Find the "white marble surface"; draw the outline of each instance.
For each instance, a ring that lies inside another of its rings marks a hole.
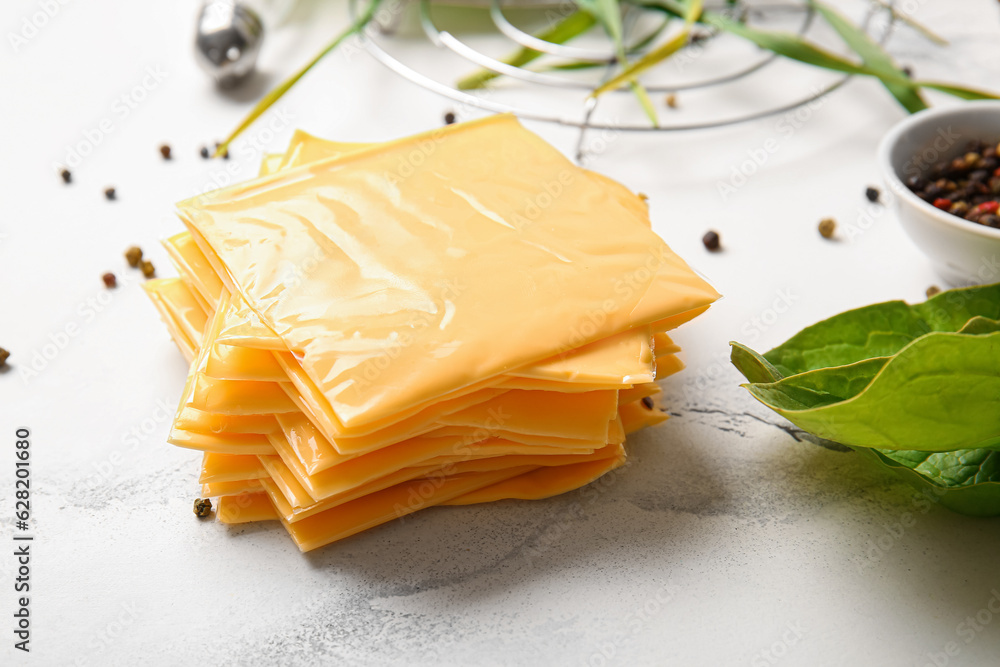
[[[164,275],[171,269],[156,240],[178,229],[171,203],[213,182],[252,175],[259,152],[243,142],[230,163],[201,161],[197,148],[226,132],[248,104],[216,95],[189,57],[193,2],[69,1],[15,54],[7,37],[44,4],[39,0],[10,0],[0,9],[3,158],[0,168],[0,345],[13,351],[14,368],[0,376],[0,553],[10,553],[14,428],[28,425],[33,435],[32,655],[12,650],[13,558],[0,556],[2,664],[75,665],[778,665],[991,665],[1000,661],[1000,609],[1000,522],[965,518],[915,500],[907,487],[845,453],[814,445],[745,396],[727,359],[730,338],[768,349],[807,324],[847,308],[890,298],[919,299],[936,277],[887,211],[867,206],[862,190],[878,180],[873,153],[879,137],[903,113],[872,82],[854,81],[785,133],[771,120],[731,129],[666,137],[620,136],[590,164],[651,197],[655,228],[727,297],[679,336],[689,368],[664,384],[673,420],[631,439],[631,465],[593,487],[552,500],[430,510],[303,556],[276,524],[230,529],[192,517],[198,455],[165,445],[169,411],[181,390],[186,366],[120,256],[130,243],[146,247]],[[264,149],[280,150],[294,126],[346,140],[379,140],[433,127],[450,106],[361,56],[329,59],[280,105],[274,133],[250,132]],[[1000,73],[1000,14],[995,2],[910,2],[919,17],[954,41],[940,50],[901,30],[893,49],[922,75],[997,87]],[[273,41],[263,65],[276,78],[306,57],[343,21],[340,3],[321,3],[298,12],[299,32]],[[771,138],[779,147],[733,196],[722,202],[716,184]],[[109,129],[63,187],[52,167],[105,121]],[[828,215],[857,230],[834,244],[820,239],[814,225]],[[699,242],[708,227],[721,231],[726,251],[709,256]],[[569,131],[531,126],[569,152],[574,136]],[[99,276],[109,269],[128,281],[106,293]],[[177,159],[164,165],[156,149],[171,142]],[[117,187],[120,201],[107,203],[101,193],[108,184]]]

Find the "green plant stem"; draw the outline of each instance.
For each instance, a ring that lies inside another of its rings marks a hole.
[[[371,22],[383,0],[370,0],[369,4],[364,13],[353,22],[346,30],[341,33],[300,69],[266,94],[254,107],[231,134],[217,147],[214,157],[219,157],[226,154],[231,143],[247,128],[275,103],[325,56],[340,46],[345,40],[361,31]]]

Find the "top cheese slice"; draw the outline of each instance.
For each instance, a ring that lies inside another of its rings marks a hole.
[[[284,342],[326,398],[347,431],[496,376],[627,330],[705,307],[719,296],[649,229],[643,202],[623,186],[576,166],[510,116],[496,116],[362,149],[194,198],[178,204],[182,220],[218,257],[232,286]]]

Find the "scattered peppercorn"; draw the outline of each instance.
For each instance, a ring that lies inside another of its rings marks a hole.
[[[10,356],[10,352],[4,348],[0,348],[0,367],[5,366]]]
[[[456,117],[455,112],[449,111],[444,114],[444,121],[446,125],[450,125],[456,123]]]
[[[958,156],[929,166],[922,175],[909,177],[906,181],[907,187],[923,200],[942,210],[971,222],[992,227],[1000,223],[1000,157],[997,144],[974,140],[966,144],[964,152]]]
[[[868,186],[865,191],[865,195],[868,200],[873,203],[878,203],[880,199],[880,192],[876,187]]]
[[[675,109],[677,108],[677,95],[672,93],[667,95],[665,99],[665,103],[668,108]]]
[[[171,152],[171,148],[168,144],[164,144],[159,147],[160,154],[164,160],[171,160],[172,158]]]
[[[143,255],[143,251],[137,246],[133,246],[126,249],[125,256],[130,267],[135,268],[139,268]]]
[[[941,292],[941,290],[937,285],[932,285],[925,290],[926,298],[930,299]]]
[[[140,265],[140,268],[145,278],[152,278],[155,274],[155,268],[151,261],[143,260]]]
[[[229,159],[229,153],[227,148],[220,156],[224,159]],[[219,147],[220,149],[221,144],[220,142],[215,142],[215,148],[218,153]]]
[[[196,516],[200,518],[204,518],[210,516],[213,508],[211,500],[207,499],[198,498],[194,501],[193,510]]]
[[[116,200],[116,191],[114,187],[109,187],[104,190],[104,194],[107,200]]]
[[[647,409],[652,410],[654,407],[654,403],[652,398],[647,396],[641,399],[642,405]]]
[[[71,183],[72,179],[72,175],[70,171],[63,167],[60,171],[60,175],[63,181],[67,184]]]
[[[706,249],[713,252],[720,250],[721,246],[721,241],[718,233],[710,230],[703,236],[702,241]]]
[[[831,239],[834,237],[836,230],[836,221],[832,218],[823,218],[818,225],[818,230],[821,236],[826,239]]]
[[[210,152],[207,146],[202,146],[200,150],[200,156],[204,159],[209,159],[210,157]]]
[[[112,272],[108,272],[102,275],[102,279],[105,287],[109,288],[113,288],[117,287],[117,283],[116,276]]]
[[[913,70],[912,68],[908,66],[904,66],[901,71],[909,78],[913,78]]]

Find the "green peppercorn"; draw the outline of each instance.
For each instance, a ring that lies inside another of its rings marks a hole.
[[[130,267],[135,268],[139,267],[143,257],[143,251],[137,246],[133,246],[126,249],[125,256]]]
[[[198,498],[194,501],[193,510],[196,516],[200,518],[208,517],[211,513],[213,508],[211,500],[207,499]]]
[[[823,218],[818,225],[818,230],[821,236],[826,239],[831,239],[834,237],[836,230],[836,221],[832,218]]]
[[[10,356],[10,352],[4,348],[0,348],[0,367],[5,366]]]
[[[140,268],[144,277],[148,279],[148,278],[152,278],[155,274],[155,268],[151,261],[143,260],[140,264]]]
[[[941,290],[937,285],[932,285],[926,289],[925,295],[929,299],[941,292]]]

